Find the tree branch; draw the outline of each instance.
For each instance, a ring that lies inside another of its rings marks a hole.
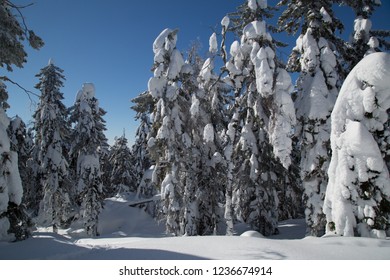
[[[31,94],[32,95],[39,98],[40,96],[37,94],[29,90],[28,90],[16,82],[15,82],[7,77],[5,76],[0,76],[0,80],[2,80],[6,82],[9,82],[15,85],[21,89],[25,92],[32,103],[36,102],[31,98]]]

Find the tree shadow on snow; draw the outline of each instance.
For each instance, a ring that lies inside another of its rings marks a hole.
[[[207,260],[198,256],[162,250],[150,249],[115,248],[100,246],[91,247],[87,246],[85,247],[75,244],[73,239],[68,239],[58,234],[47,232],[34,234],[34,237],[20,242],[9,243],[5,242],[0,242],[0,260]]]
[[[102,260],[208,260],[205,258],[193,255],[175,252],[163,250],[153,249],[143,249],[121,248],[112,248],[108,249],[104,248],[94,248],[86,255],[79,255],[80,259],[77,256],[73,259]]]

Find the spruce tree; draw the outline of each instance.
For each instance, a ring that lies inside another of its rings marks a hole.
[[[70,131],[67,121],[68,115],[68,110],[62,102],[63,96],[61,89],[64,79],[63,70],[53,64],[51,59],[48,65],[41,69],[40,73],[36,75],[40,81],[35,87],[41,91],[41,94],[38,106],[33,116],[34,118],[35,141],[34,152],[35,159],[39,166],[38,174],[37,174],[40,185],[40,191],[42,194],[42,200],[40,204],[39,217],[39,224],[45,226],[53,226],[54,232],[60,227],[65,225],[71,217],[71,203],[69,195],[68,172],[67,150],[66,144]]]
[[[294,34],[300,29],[301,33],[289,58],[288,65],[288,70],[292,72],[300,72],[296,85],[296,97],[295,102],[298,124],[296,129],[301,156],[300,166],[304,192],[303,197],[305,208],[308,235],[321,236],[325,231],[325,217],[322,210],[323,201],[328,180],[327,172],[330,159],[330,115],[335,102],[343,73],[341,66],[338,61],[337,53],[343,51],[343,42],[335,36],[336,30],[342,30],[342,23],[334,16],[332,5],[338,1],[326,0],[317,1],[305,0],[284,0],[279,3],[280,6],[287,5],[279,19],[280,30],[285,30],[290,34]]]
[[[376,30],[372,29],[373,22],[372,24],[371,18],[376,9],[380,7],[381,2],[376,0],[342,0],[341,2],[346,5],[351,7],[355,14],[354,27],[353,33],[350,41],[346,43],[346,48],[344,53],[344,58],[347,63],[347,73],[349,73],[353,68],[364,56],[374,52],[390,49],[390,43],[385,39],[390,37],[390,30]]]
[[[193,150],[196,156],[196,161],[193,160],[197,182],[197,186],[196,197],[199,216],[197,226],[197,234],[202,235],[222,233],[223,214],[220,207],[225,201],[226,172],[227,163],[223,155],[223,150],[225,142],[224,136],[225,128],[228,122],[226,112],[226,108],[229,103],[228,94],[231,90],[220,78],[215,72],[214,68],[215,60],[217,56],[218,48],[216,35],[214,32],[209,39],[209,58],[200,64],[200,67],[196,67],[196,59],[190,64],[194,64],[194,73],[197,77],[197,82],[193,85],[197,88],[192,89],[192,96],[190,112],[191,114],[190,124],[191,128],[191,136],[193,144]]]
[[[165,29],[160,34],[153,43],[153,50],[155,55],[154,60],[154,76],[148,81],[148,91],[155,103],[151,120],[152,126],[148,141],[148,148],[152,159],[155,163],[155,168],[152,177],[152,181],[156,188],[161,189],[162,203],[163,203],[162,210],[166,219],[166,225],[167,231],[175,235],[180,235],[186,233],[191,235],[194,228],[194,220],[187,217],[195,217],[194,208],[186,208],[184,205],[184,196],[187,196],[186,206],[189,206],[192,202],[187,199],[193,199],[194,189],[184,183],[187,177],[187,170],[189,159],[185,157],[192,144],[189,135],[185,131],[185,126],[187,119],[187,113],[189,109],[189,102],[180,87],[181,78],[183,73],[190,69],[186,67],[182,55],[176,47],[177,37],[177,30]]]
[[[8,76],[0,76],[0,162],[0,240],[23,240],[29,236],[30,232],[28,219],[21,206],[23,193],[23,189],[18,167],[18,156],[15,152],[11,150],[11,145],[7,130],[9,124],[9,120],[6,111],[9,107],[6,86],[3,82],[9,81]],[[23,41],[27,40],[32,48],[37,49],[43,47],[43,42],[41,38],[35,35],[33,31],[28,29],[22,13],[21,8],[17,6],[8,0],[0,0],[0,40],[1,44],[0,53],[0,68],[4,68],[8,71],[12,71],[14,66],[21,68],[26,61],[27,55]]]
[[[72,141],[70,149],[70,154],[73,161],[77,162],[76,167],[77,184],[76,193],[76,200],[80,207],[81,219],[83,222],[86,233],[90,236],[98,236],[98,216],[101,211],[103,202],[103,191],[102,178],[99,153],[99,147],[104,146],[107,140],[104,134],[105,126],[105,122],[103,118],[105,111],[99,107],[99,103],[95,95],[95,88],[93,84],[89,83],[85,83],[82,88],[77,94],[75,103],[71,110],[70,121],[75,124],[72,134]]]
[[[229,75],[229,83],[234,88],[235,102],[233,109],[233,117],[228,127],[228,133],[229,141],[233,141],[231,157],[234,163],[233,173],[237,175],[233,179],[232,190],[232,202],[235,214],[238,220],[247,223],[254,229],[265,235],[271,235],[277,231],[278,215],[278,185],[285,185],[284,168],[288,168],[291,163],[290,155],[292,150],[291,129],[295,122],[295,116],[293,104],[290,95],[292,88],[291,79],[275,55],[276,44],[269,32],[264,19],[269,17],[270,9],[268,9],[266,1],[248,1],[247,5],[239,7],[239,14],[243,14],[241,20],[232,21],[231,30],[239,30],[244,26],[241,32],[241,40],[233,42],[230,49],[231,58],[225,65]]]
[[[124,133],[121,137],[115,138],[115,142],[111,149],[110,154],[109,160],[112,164],[111,179],[111,187],[114,191],[114,194],[123,194],[137,191],[137,188],[135,180],[135,174],[133,164],[133,157],[130,150],[128,146],[128,141]]]
[[[142,197],[149,198],[156,194],[156,189],[152,185],[150,178],[147,178],[147,171],[153,164],[150,157],[147,144],[149,135],[151,128],[150,114],[152,113],[154,104],[152,96],[147,92],[145,92],[140,95],[132,100],[135,105],[131,107],[136,113],[136,120],[141,121],[136,131],[135,141],[132,147],[132,151],[134,162],[135,176],[136,176],[137,196]]]
[[[327,220],[327,232],[344,236],[359,236],[384,238],[390,234],[390,184],[389,169],[385,162],[389,149],[385,154],[381,150],[381,145],[389,145],[388,138],[378,142],[378,136],[390,135],[389,127],[385,125],[388,121],[388,113],[390,109],[389,94],[390,83],[388,78],[390,74],[390,54],[384,53],[375,53],[367,56],[358,63],[348,76],[343,85],[332,113],[332,132],[331,136],[332,152],[332,157],[329,169],[329,182],[326,193],[324,208]]]

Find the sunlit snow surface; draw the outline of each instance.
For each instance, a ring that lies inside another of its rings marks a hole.
[[[171,237],[167,236],[164,232],[164,227],[156,222],[142,210],[128,206],[131,202],[123,198],[113,198],[106,201],[105,208],[101,215],[100,230],[101,236],[97,238],[86,238],[81,230],[74,229],[61,231],[57,235],[45,228],[41,228],[34,232],[33,237],[25,241],[13,243],[0,242],[0,259],[85,259],[89,260],[104,259],[137,259],[141,260],[162,259],[168,260],[177,259],[183,260],[212,259],[337,259],[390,259],[390,239],[331,237],[316,238],[312,237],[304,237],[305,229],[303,220],[293,220],[281,222],[279,228],[280,234],[270,238],[264,237],[251,231],[245,225],[237,225],[236,230],[236,236]]]

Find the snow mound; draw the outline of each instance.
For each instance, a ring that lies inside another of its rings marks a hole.
[[[242,237],[246,237],[261,238],[265,238],[262,234],[258,232],[253,230],[248,230],[250,231],[247,231],[241,234],[240,236]]]

